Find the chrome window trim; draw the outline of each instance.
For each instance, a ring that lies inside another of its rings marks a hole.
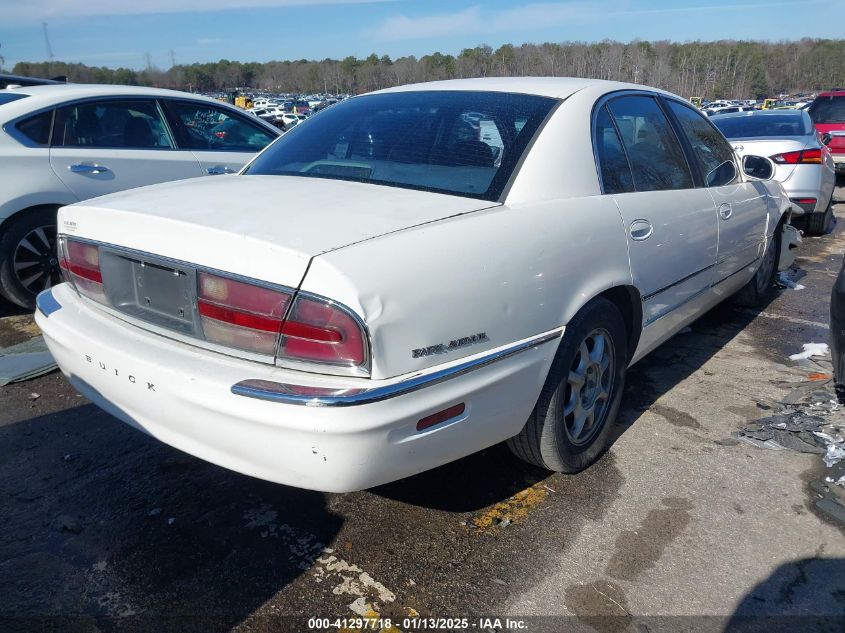
[[[347,393],[336,395],[317,395],[297,393],[298,385],[258,379],[250,379],[239,382],[232,386],[231,391],[235,395],[277,403],[313,407],[340,407],[364,405],[382,401],[411,393],[468,373],[561,337],[563,328],[552,332],[535,336],[528,340],[449,368],[422,375],[418,374],[392,384],[362,389],[346,389]]]
[[[160,263],[175,268],[192,268],[196,273],[203,272],[289,294],[291,298],[284,317],[292,307],[294,301],[299,294],[326,302],[338,307],[353,317],[362,328],[365,335],[365,362],[360,365],[352,366],[279,358],[277,346],[276,355],[251,353],[246,350],[216,344],[207,340],[186,335],[128,315],[113,308],[96,302],[80,294],[73,288],[77,295],[108,314],[135,327],[194,347],[211,351],[235,358],[301,371],[326,375],[369,378],[371,374],[371,339],[369,331],[361,317],[345,305],[326,297],[279,284],[272,283],[221,270],[147,252],[71,235],[61,233],[56,236],[60,239],[69,239],[90,244],[131,257]]]

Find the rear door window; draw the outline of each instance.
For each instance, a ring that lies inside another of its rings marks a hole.
[[[667,100],[669,108],[678,120],[681,130],[689,142],[696,162],[705,186],[710,187],[727,185],[735,181],[738,175],[734,159],[734,153],[731,147],[719,131],[695,110],[672,100]]]
[[[635,189],[641,191],[684,189],[693,187],[692,176],[681,146],[665,115],[655,99],[649,96],[632,95],[614,98],[608,103],[608,107],[616,123],[631,166]]]
[[[58,147],[105,148],[120,149],[173,149],[173,142],[155,100],[109,100],[98,102],[87,102],[69,105],[58,109],[52,144]]]

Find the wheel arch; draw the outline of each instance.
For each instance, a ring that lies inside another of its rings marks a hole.
[[[20,217],[24,214],[45,210],[53,210],[57,212],[60,207],[65,206],[66,203],[38,203],[18,210],[4,218],[0,222],[0,232],[5,230],[9,223]]]
[[[642,332],[642,316],[643,316],[641,295],[637,288],[631,285],[618,285],[605,290],[590,299],[601,297],[613,303],[620,312],[626,327],[627,345],[627,356],[629,363],[637,348]]]

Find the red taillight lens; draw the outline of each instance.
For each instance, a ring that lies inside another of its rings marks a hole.
[[[778,164],[820,164],[822,161],[822,149],[809,149],[811,150],[794,151],[775,155],[770,157],[772,161]]]
[[[109,303],[104,293],[102,276],[100,268],[99,246],[68,239],[60,241],[59,253],[60,257],[60,265],[64,278],[74,286],[78,292],[98,302],[105,304]]]
[[[366,359],[365,335],[361,326],[355,318],[335,304],[313,297],[298,296],[283,326],[280,357],[301,360],[353,366],[362,365]]]
[[[198,275],[198,306],[205,338],[209,341],[262,354],[275,354],[283,321],[291,297],[288,293],[201,272]]]
[[[218,138],[223,139],[226,137],[227,133],[226,131],[218,131],[213,134]]]

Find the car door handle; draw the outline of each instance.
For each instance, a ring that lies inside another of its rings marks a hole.
[[[98,174],[111,171],[108,167],[94,163],[78,163],[76,164],[72,164],[68,166],[69,171],[76,173],[83,173]]]
[[[648,239],[653,234],[653,226],[648,220],[638,219],[632,222],[630,226],[630,236],[632,240],[641,241]]]
[[[207,174],[213,175],[230,174],[237,173],[237,170],[236,170],[224,165],[218,165],[207,168]]]
[[[723,220],[727,220],[731,218],[732,214],[732,209],[731,205],[727,203],[724,203],[719,206],[719,215]]]

